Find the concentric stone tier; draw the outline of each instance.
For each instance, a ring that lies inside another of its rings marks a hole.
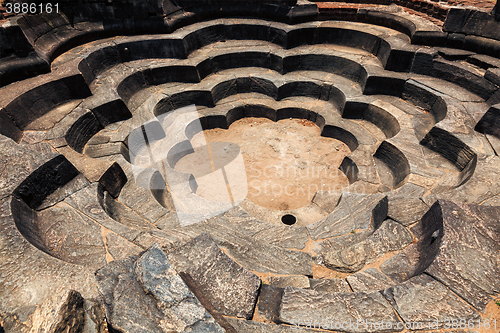
[[[462,60],[455,49],[421,47],[411,43],[418,29],[406,34],[383,26],[357,22],[313,21],[292,25],[252,18],[225,18],[187,24],[166,34],[112,37],[91,42],[65,51],[52,51],[50,73],[8,85],[0,90],[1,147],[0,258],[0,322],[7,332],[47,331],[102,332],[106,329],[123,332],[290,332],[298,325],[330,331],[361,332],[402,332],[405,322],[438,323],[439,327],[452,320],[482,320],[492,317],[491,306],[500,292],[498,227],[500,180],[498,117],[499,87],[494,63],[488,70]],[[320,136],[341,141],[350,151],[339,167],[350,182],[342,191],[317,191],[311,202],[302,208],[279,211],[261,207],[246,198],[226,209],[188,225],[182,223],[173,185],[183,184],[182,193],[193,202],[211,204],[197,195],[197,179],[191,174],[174,170],[176,162],[193,152],[192,138],[203,130],[226,129],[243,118],[292,119],[306,120],[319,129]],[[166,156],[163,171],[140,163],[133,137],[138,133],[146,135],[142,148]],[[187,116],[180,127],[170,132],[168,116],[191,105],[201,126]],[[390,329],[369,324],[381,322],[392,324]],[[364,322],[347,328],[335,323]],[[292,223],[282,223],[284,214],[293,217]],[[174,183],[165,175],[175,175]]]

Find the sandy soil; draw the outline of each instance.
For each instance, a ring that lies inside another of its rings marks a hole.
[[[204,135],[206,142],[229,142],[239,145],[244,161],[248,185],[248,199],[258,205],[271,209],[280,210],[294,209],[309,205],[317,190],[337,190],[348,186],[348,179],[338,168],[345,156],[350,153],[349,148],[342,142],[334,139],[321,137],[319,127],[307,120],[299,119],[287,119],[276,122],[263,118],[245,118],[233,123],[228,130],[220,129],[209,130],[197,134],[192,141],[200,141],[200,136]],[[203,196],[211,195],[209,191],[199,186],[197,193]],[[190,158],[188,154],[186,161]]]

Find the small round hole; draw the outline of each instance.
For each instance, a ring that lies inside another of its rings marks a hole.
[[[296,217],[292,215],[288,214],[286,215],[284,215],[281,219],[284,224],[288,225],[292,225],[296,223]]]

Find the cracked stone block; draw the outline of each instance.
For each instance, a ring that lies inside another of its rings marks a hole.
[[[279,318],[279,309],[281,301],[283,294],[284,288],[281,288],[274,286],[266,284],[262,284],[259,295],[258,304],[257,302],[258,315],[269,321],[277,323]]]
[[[399,189],[388,194],[388,217],[406,226],[418,220],[426,213],[429,208],[420,198],[426,193],[425,188],[419,186],[408,182]]]
[[[413,236],[403,225],[391,220],[386,220],[376,231],[365,240],[359,243],[355,244],[340,251],[332,251],[323,254],[324,263],[327,268],[344,272],[355,272],[361,269],[364,265],[373,261],[377,258],[389,252],[402,249],[413,241]]]
[[[376,329],[372,324],[382,322],[387,323],[392,323],[393,329],[400,321],[395,314],[393,309],[380,293],[376,292],[372,293],[327,293],[290,287],[285,288],[280,309],[280,320],[286,323],[294,325],[301,323],[303,326],[323,323],[321,328],[337,331],[341,330],[348,332],[371,332],[386,331],[385,327]],[[337,324],[346,323],[346,328],[332,327],[330,323]],[[363,323],[358,325],[358,320]],[[398,331],[396,328],[391,331]]]
[[[186,332],[212,332],[223,333],[224,331],[213,318],[202,306],[170,264],[162,250],[155,244],[140,256],[133,256],[123,260],[111,262],[96,272],[97,281],[104,300],[109,324],[113,329],[133,333],[144,333],[181,331]]]
[[[480,318],[478,313],[474,310],[464,301],[438,281],[427,275],[419,275],[403,283],[387,289],[383,291],[383,295],[391,304],[404,321],[413,323],[420,322],[424,324],[437,321],[440,328],[448,320],[452,320],[456,319],[459,321],[463,319],[468,320]]]
[[[85,324],[85,315],[84,300],[80,293],[73,290],[65,289],[67,290],[58,290],[50,297],[43,301],[42,305],[26,307],[19,310],[17,314],[6,316],[3,320],[3,328],[8,332],[18,332],[22,333],[35,332],[64,332],[73,333],[82,332]]]
[[[346,278],[353,291],[358,292],[370,292],[384,290],[395,285],[390,279],[378,270],[374,268],[369,268],[363,271],[358,272]]]
[[[441,219],[443,224],[443,235],[438,253],[426,272],[440,281],[483,313],[487,304],[492,300],[491,296],[496,295],[500,292],[500,246],[498,242],[500,238],[500,224],[497,219],[500,214],[500,207],[461,204],[441,200],[436,203],[440,209],[434,209],[432,218]]]
[[[278,277],[274,276],[267,277],[265,280],[266,283],[273,286],[283,288],[290,286],[300,288],[310,288],[309,280],[306,276],[300,275],[296,275],[294,276],[282,276]]]
[[[348,233],[356,229],[367,229],[371,226],[375,227],[381,223],[387,216],[387,198],[384,194],[362,195],[345,192],[342,196],[338,205],[333,212],[323,219],[307,226],[311,237],[315,240],[338,236]]]
[[[34,171],[56,154],[38,154],[28,148],[18,145],[11,139],[0,134],[0,149],[2,153],[0,160],[2,167],[0,170],[0,197],[2,198],[13,192],[18,186],[22,182]]]
[[[46,252],[60,259],[74,264],[88,266],[94,269],[101,267],[106,264],[105,253],[105,249],[100,226],[96,223],[70,206],[63,203],[60,203],[52,207],[37,213],[34,222],[39,234],[31,236],[34,243],[38,237],[42,242],[39,247],[44,248]]]
[[[104,305],[100,302],[95,300],[85,300],[84,304],[85,316],[85,326],[82,333],[106,333],[107,329]]]
[[[349,284],[343,279],[337,278],[333,279],[309,279],[310,284],[310,288],[316,291],[321,292],[329,292],[327,293],[338,292],[343,293],[350,292]]]
[[[185,272],[189,274],[202,290],[217,311],[224,315],[232,316],[249,319],[252,316],[261,282],[260,278],[242,267],[226,255],[217,245],[208,233],[204,233],[178,248],[168,253],[167,256],[170,262],[178,272]]]
[[[123,259],[129,257],[133,255],[137,255],[144,250],[143,249],[116,234],[112,232],[106,233],[106,248],[108,252],[114,260],[118,260]]]

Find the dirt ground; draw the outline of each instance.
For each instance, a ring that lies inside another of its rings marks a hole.
[[[280,210],[294,209],[309,205],[317,190],[337,190],[348,186],[348,179],[338,168],[345,156],[350,153],[349,148],[342,142],[334,139],[321,137],[319,127],[312,122],[301,119],[287,119],[275,122],[265,118],[245,118],[233,123],[228,130],[220,129],[209,130],[197,134],[192,141],[200,141],[199,135],[203,135],[208,143],[221,142],[230,142],[240,146],[244,162],[248,187],[247,198],[256,204],[269,209]],[[205,196],[211,192],[198,186],[197,194]],[[179,166],[183,164],[181,159]]]

